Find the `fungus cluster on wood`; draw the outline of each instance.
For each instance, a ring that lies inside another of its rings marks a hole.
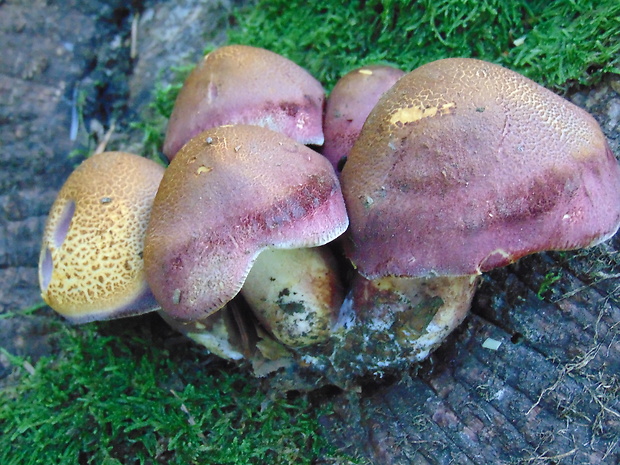
[[[620,224],[620,167],[595,120],[582,110],[531,81],[503,67],[472,59],[443,59],[406,73],[389,67],[363,67],[344,76],[325,103],[322,86],[299,66],[269,51],[243,46],[227,46],[208,54],[189,77],[176,102],[163,149],[171,162],[166,170],[138,156],[104,152],[85,161],[68,179],[52,208],[45,231],[40,262],[40,281],[43,298],[52,308],[76,323],[158,310],[171,325],[223,358],[249,362],[257,376],[275,371],[306,372],[343,386],[360,376],[396,370],[427,357],[467,315],[480,273],[543,250],[564,250],[592,246],[614,235]],[[322,155],[303,144],[323,145]]]

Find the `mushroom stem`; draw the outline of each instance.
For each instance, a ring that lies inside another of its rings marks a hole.
[[[430,278],[387,277],[371,280],[357,274],[353,281],[351,291],[342,306],[336,331],[337,336],[331,360],[335,368],[349,370],[353,368],[353,373],[380,372],[387,367],[394,368],[423,360],[465,319],[478,283],[478,275]]]
[[[160,316],[173,328],[207,349],[211,353],[227,361],[249,364],[255,376],[261,377],[285,367],[290,367],[294,365],[294,361],[289,350],[273,338],[272,334],[267,334],[258,322],[245,301],[240,298],[232,300],[225,306],[214,313],[200,320],[185,321],[173,318],[163,310],[159,312]]]
[[[203,319],[188,322],[172,318],[163,311],[159,311],[159,315],[173,328],[204,347],[212,353],[226,360],[237,361],[247,358],[256,341],[256,336],[253,331],[253,325],[240,322],[235,313],[235,309],[229,305]],[[252,338],[251,342],[246,339]]]
[[[330,330],[344,297],[337,271],[335,260],[328,249],[321,247],[302,249],[267,249],[260,253],[247,277],[241,292],[259,320],[280,342],[291,347],[301,347],[326,341],[330,334]]]

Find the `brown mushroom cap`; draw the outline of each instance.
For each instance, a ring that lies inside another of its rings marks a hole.
[[[265,248],[297,248],[323,245],[343,233],[348,222],[338,181],[330,164],[325,158],[301,144],[279,133],[256,126],[225,126],[203,132],[185,145],[167,169],[156,197],[147,233],[144,257],[148,281],[164,311],[174,318],[185,320],[201,319],[218,310],[238,293],[256,257]]]
[[[380,98],[405,72],[399,69],[388,66],[376,65],[370,65],[350,71],[337,82],[327,100],[324,124],[324,131],[325,141],[322,150],[323,155],[331,161],[336,170],[342,158],[347,157],[362,128],[367,117]]]
[[[127,316],[153,310],[157,307],[145,281],[142,256],[144,237],[153,200],[164,171],[163,167],[152,161],[136,155],[122,152],[104,152],[88,158],[71,174],[61,189],[52,207],[45,228],[39,266],[40,285],[44,301],[59,313],[76,323]]]
[[[342,173],[343,191],[351,220],[350,257],[363,275],[369,278],[384,276],[424,276],[477,274],[512,262],[525,255],[544,250],[586,247],[605,240],[616,232],[620,219],[620,168],[595,120],[581,109],[524,77],[505,68],[473,59],[446,59],[427,64],[402,77],[383,97],[370,115]]]
[[[322,124],[324,99],[324,90],[320,83],[305,70],[293,62],[277,54],[261,48],[239,45],[230,45],[218,49],[206,55],[188,77],[177,98],[167,129],[163,152],[171,160],[177,152],[188,140],[204,130],[226,124],[248,124],[262,126],[282,133],[304,144],[323,144]]]

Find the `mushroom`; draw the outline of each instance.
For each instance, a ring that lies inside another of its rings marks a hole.
[[[158,308],[145,280],[142,255],[146,228],[153,200],[164,171],[163,167],[148,159],[125,152],[104,152],[92,156],[80,164],[65,182],[52,206],[44,231],[39,264],[39,278],[42,297],[49,306],[72,322],[81,323],[97,320],[116,318],[148,312]]]
[[[620,218],[620,168],[595,120],[583,110],[513,71],[475,59],[447,59],[429,63],[404,76],[382,97],[369,116],[343,170],[341,180],[351,224],[345,247],[353,265],[366,281],[360,279],[340,317],[354,329],[343,337],[342,350],[363,332],[358,322],[376,318],[375,325],[385,324],[393,338],[390,360],[379,360],[388,350],[376,344],[375,368],[398,363],[398,334],[403,333],[403,323],[416,319],[416,305],[396,305],[404,298],[415,302],[403,280],[418,280],[412,287],[418,294],[420,284],[427,288],[425,300],[434,299],[438,316],[446,299],[444,288],[432,289],[440,279],[445,284],[459,279],[464,301],[468,307],[476,276],[491,269],[511,263],[523,256],[545,250],[564,250],[592,246],[611,237],[618,229]],[[365,303],[369,300],[387,302],[386,308],[373,308]],[[416,357],[411,348],[406,355]]]
[[[190,139],[206,129],[229,124],[246,124],[262,126],[282,133],[304,144],[323,144],[322,122],[324,99],[324,90],[320,83],[301,67],[280,55],[264,49],[241,45],[223,46],[208,54],[188,76],[176,100],[167,130],[163,150],[164,154],[171,160],[182,146]]]
[[[232,306],[228,306],[215,313],[198,321],[183,321],[172,318],[165,311],[159,310],[159,314],[168,325],[204,347],[211,353],[225,360],[237,362],[247,358],[251,346],[256,343],[256,336],[251,332],[252,324],[239,319],[244,315]]]
[[[376,65],[369,65],[351,71],[342,77],[335,85],[327,100],[324,122],[324,133],[325,141],[321,153],[330,160],[335,170],[340,171],[344,162],[357,138],[368,115],[379,99],[405,72],[401,70],[390,66]]]
[[[221,309],[236,296],[246,283],[243,293],[256,315],[275,336],[293,346],[311,344],[324,337],[324,329],[335,316],[340,305],[336,272],[315,248],[333,240],[346,230],[348,221],[338,181],[332,167],[324,157],[284,135],[258,126],[238,125],[210,129],[191,139],[174,158],[165,174],[156,197],[147,233],[144,257],[148,282],[167,316],[183,325],[199,323]],[[309,274],[308,261],[300,262],[302,254],[297,249],[316,250],[310,261],[321,277]],[[303,331],[286,326],[298,324],[301,317],[314,321]],[[264,280],[279,285],[277,292],[264,293]],[[252,273],[251,269],[256,262],[264,271]],[[289,276],[276,276],[278,268]],[[268,303],[272,295],[277,302]]]

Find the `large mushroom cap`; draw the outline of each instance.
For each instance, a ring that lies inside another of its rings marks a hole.
[[[203,318],[216,311],[239,292],[256,257],[265,248],[297,248],[323,245],[343,233],[348,221],[338,181],[332,167],[325,158],[301,144],[279,133],[256,126],[225,126],[203,132],[185,145],[167,169],[156,197],[148,230],[144,255],[148,281],[164,311],[174,318],[188,320]]]
[[[226,124],[246,124],[262,126],[282,133],[304,144],[323,144],[322,120],[323,116],[324,90],[320,83],[305,70],[293,62],[275,53],[261,48],[239,45],[230,45],[218,49],[206,55],[188,77],[178,96],[168,125],[163,150],[168,159],[172,159],[180,148],[191,138],[204,130]]]
[[[44,301],[59,313],[76,323],[121,317],[153,310],[157,307],[145,281],[142,256],[145,232],[153,200],[164,170],[159,164],[137,155],[121,152],[103,152],[85,160],[70,176],[61,189],[52,207],[45,228],[39,266],[40,287]]]
[[[510,263],[527,254],[543,250],[579,248],[595,244],[615,234],[620,220],[620,169],[596,121],[581,109],[522,76],[502,67],[474,59],[446,59],[424,65],[400,79],[383,97],[370,115],[342,173],[343,190],[351,221],[350,257],[364,276],[374,278],[385,275],[404,276],[461,275],[478,273]]]
[[[345,75],[337,82],[327,100],[326,105],[324,124],[324,132],[325,140],[322,150],[323,155],[331,161],[333,166],[337,168],[342,159],[347,157],[362,128],[367,117],[380,98],[405,72],[393,67],[381,65],[369,65],[351,71]]]

